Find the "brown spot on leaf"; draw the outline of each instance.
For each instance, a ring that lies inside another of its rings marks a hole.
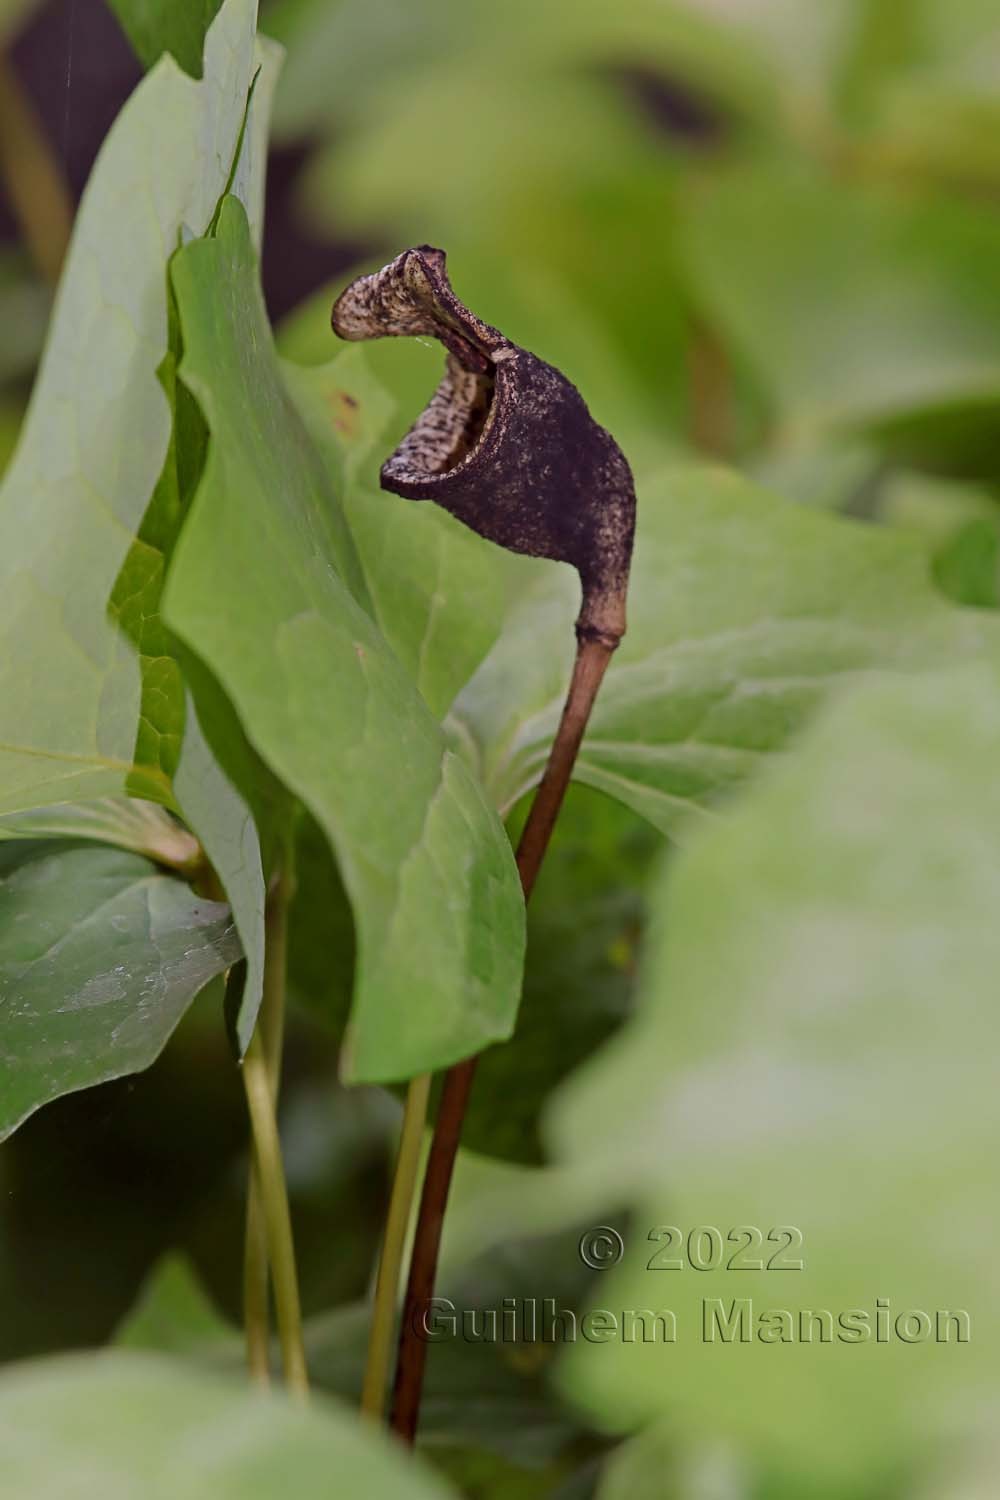
[[[330,392],[328,398],[335,430],[349,442],[358,437],[360,429],[360,410],[358,400],[347,392],[338,389]]]

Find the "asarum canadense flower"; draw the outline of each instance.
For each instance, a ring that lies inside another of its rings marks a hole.
[[[583,605],[577,622],[578,637],[613,649],[625,630],[625,600],[634,530],[635,496],[630,467],[611,435],[594,421],[577,389],[560,372],[474,316],[456,297],[446,276],[444,251],[425,246],[405,251],[380,271],[357,279],[338,298],[332,312],[332,328],[342,339],[359,340],[389,336],[428,335],[441,340],[447,351],[445,374],[425,410],[381,469],[382,488],[407,498],[433,500],[482,536],[512,551],[570,563],[579,571]]]
[[[332,314],[333,331],[346,340],[430,334],[448,350],[444,375],[428,406],[381,469],[382,487],[407,498],[434,500],[480,535],[514,552],[571,563],[583,583],[576,656],[564,707],[544,771],[517,844],[516,862],[526,902],[538,876],[603,675],[625,628],[625,605],[635,521],[634,485],[628,464],[612,437],[593,420],[577,389],[557,370],[474,316],[454,295],[446,275],[444,251],[425,246],[405,251],[379,272],[355,280],[336,301]],[[412,1443],[416,1435],[427,1346],[417,1334],[415,1320],[432,1296],[447,1194],[477,1059],[467,1058],[449,1068],[442,1089],[420,1200],[403,1311],[390,1426],[402,1440]],[[382,1412],[403,1242],[387,1239],[378,1278],[377,1315],[366,1368],[363,1405],[370,1415]],[[415,1104],[419,1080],[411,1082],[406,1113],[419,1133],[424,1106]],[[408,1191],[398,1176],[392,1195]]]

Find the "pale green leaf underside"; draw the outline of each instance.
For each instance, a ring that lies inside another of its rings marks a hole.
[[[265,950],[265,884],[258,832],[246,801],[219,766],[204,735],[191,694],[186,695],[186,727],[180,762],[174,776],[175,793],[187,819],[199,832],[203,848],[226,893],[247,966],[236,1021],[236,1040],[241,1054],[249,1045],[263,993]]]
[[[729,1431],[805,1482],[924,1457],[934,1437],[970,1429],[996,1405],[1000,1288],[995,1249],[1000,1229],[994,1170],[1000,1145],[1000,1097],[997,1087],[1000,872],[1000,671],[984,662],[940,674],[874,678],[843,697],[801,741],[796,755],[746,797],[732,817],[707,832],[665,874],[638,1021],[557,1102],[553,1127],[561,1155],[590,1183],[616,1184],[637,1209],[622,1274],[601,1291],[606,1307],[667,1306],[678,1317],[676,1346],[610,1343],[598,1352],[577,1350],[566,1375],[573,1393],[616,1422],[664,1413],[681,1431]],[[649,1271],[648,1229],[663,1222],[681,1226],[796,1225],[804,1236],[802,1271]],[[795,1341],[764,1343],[753,1321],[746,1343],[704,1340],[704,1299],[751,1298],[753,1310],[790,1309]],[[865,1341],[798,1339],[800,1308],[866,1312],[871,1333]],[[921,1309],[931,1317],[931,1338],[876,1340],[879,1297],[887,1299],[891,1329],[899,1313]],[[937,1312],[960,1309],[969,1314],[971,1342],[939,1342]]]
[[[18,449],[0,490],[0,637],[16,646],[0,662],[0,812],[121,793],[133,763],[140,706],[140,661],[107,617],[108,599],[164,461],[171,417],[156,373],[167,347],[165,267],[183,225],[202,232],[225,185],[245,108],[252,69],[255,8],[251,0],[228,0],[207,37],[204,79],[194,83],[165,57],[132,95],[107,136],[81,203],[44,355]],[[158,794],[168,800],[171,791],[164,779]]]
[[[103,798],[89,803],[52,804],[17,814],[8,814],[0,818],[0,839],[68,838],[93,840],[154,858],[174,868],[192,864],[199,855],[199,842],[158,804],[131,798]]]
[[[170,568],[165,598],[166,620],[216,674],[261,756],[318,819],[337,853],[358,924],[359,951],[349,1066],[354,1079],[390,1079],[441,1066],[510,1033],[516,1008],[523,949],[523,906],[509,844],[462,762],[446,748],[437,725],[346,579],[364,596],[364,579],[324,468],[284,389],[261,299],[245,217],[235,200],[225,201],[217,239],[189,245],[174,262],[174,281],[186,340],[182,376],[199,400],[212,433],[208,466]]]
[[[107,847],[38,842],[0,844],[0,1140],[34,1110],[56,1097],[146,1068],[155,1059],[191,1001],[207,982],[239,958],[240,950],[228,906],[198,898],[188,886],[141,856]]]
[[[318,1398],[305,1410],[280,1397],[250,1392],[244,1380],[208,1376],[188,1364],[148,1354],[115,1351],[8,1366],[0,1382],[0,1443],[5,1457],[0,1476],[0,1500],[65,1500],[133,1500],[137,1494],[155,1500],[268,1500],[286,1494],[300,1500],[325,1500],[332,1492],[374,1500],[446,1500],[453,1492],[352,1414]]]
[[[629,600],[629,628],[601,691],[575,772],[576,778],[623,801],[671,835],[692,812],[703,814],[719,793],[743,780],[789,740],[832,684],[883,664],[904,668],[973,656],[1000,645],[1000,624],[992,615],[952,607],[932,586],[927,550],[919,539],[796,508],[724,470],[671,469],[639,485],[638,531]],[[577,587],[571,572],[545,564],[531,564],[538,577],[513,610],[502,637],[456,703],[451,722],[497,806],[506,810],[539,779],[561,707],[570,662]]]
[[[131,96],[105,140],[82,201],[44,355],[18,450],[0,491],[0,634],[11,646],[0,666],[0,812],[18,813],[52,804],[85,803],[136,791],[175,807],[200,837],[226,889],[249,963],[243,1030],[251,1025],[260,998],[263,939],[263,880],[255,831],[246,808],[219,771],[190,711],[185,729],[183,689],[170,657],[137,653],[109,611],[109,601],[163,465],[172,416],[157,374],[168,345],[166,265],[183,232],[204,232],[229,175],[257,62],[262,65],[233,182],[259,231],[269,98],[277,69],[277,48],[256,49],[254,0],[226,0],[207,36],[203,80],[195,83],[164,57]],[[163,560],[155,549],[141,546],[134,579],[145,640],[159,638],[156,610]],[[175,784],[161,763],[160,747],[185,736]]]

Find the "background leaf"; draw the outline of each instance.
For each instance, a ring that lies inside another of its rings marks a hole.
[[[12,1500],[27,1493],[49,1500],[71,1491],[82,1500],[126,1500],[140,1490],[152,1500],[165,1500],[181,1491],[193,1500],[266,1500],[284,1487],[304,1500],[329,1494],[331,1473],[347,1491],[377,1500],[444,1500],[451,1491],[348,1414],[321,1400],[300,1409],[281,1399],[248,1392],[244,1383],[226,1380],[160,1357],[118,1351],[11,1367],[0,1381],[0,1428],[6,1459],[0,1482],[0,1496]]]
[[[168,1353],[188,1353],[208,1347],[237,1343],[238,1332],[224,1320],[212,1303],[186,1258],[180,1255],[171,1255],[163,1258],[152,1271],[140,1291],[137,1301],[115,1334],[114,1342],[118,1347]]]
[[[637,1225],[620,1272],[601,1284],[603,1306],[670,1306],[677,1315],[677,1344],[608,1342],[597,1360],[579,1348],[566,1366],[567,1388],[613,1423],[667,1414],[682,1430],[732,1436],[809,1494],[895,1479],[894,1469],[920,1465],[945,1433],[955,1444],[971,1439],[994,1400],[998,1286],[992,1247],[998,1228],[992,1180],[1000,1117],[992,1076],[998,1038],[994,992],[998,940],[994,914],[1000,881],[1000,808],[993,769],[1000,738],[1000,677],[986,664],[906,679],[876,678],[843,697],[800,743],[797,754],[746,798],[737,812],[679,858],[662,887],[655,938],[644,965],[644,1007],[635,1026],[557,1103],[553,1127],[560,1150],[589,1181],[631,1190]],[[804,1235],[804,1270],[649,1270],[648,1228],[668,1222],[682,1227],[795,1224]],[[793,1339],[768,1343],[753,1321],[746,1342],[712,1343],[704,1337],[705,1301],[749,1299],[752,1313],[789,1308]],[[803,1341],[797,1323],[800,1309],[831,1309],[835,1335]],[[868,1316],[869,1336],[856,1342],[837,1320],[855,1308]],[[914,1308],[928,1315],[923,1334],[909,1343],[897,1320]],[[959,1343],[945,1309],[968,1312],[972,1341]],[[877,1338],[877,1298],[884,1298],[889,1335]]]
[[[186,885],[139,856],[94,845],[0,842],[0,1001],[3,1017],[0,1137],[7,1135],[34,1109],[58,1096],[145,1068],[155,1059],[196,993],[241,955],[227,906],[198,898]]]
[[[752,362],[771,395],[783,442],[794,442],[825,428],[869,426],[947,406],[974,405],[979,424],[992,424],[1000,395],[1000,359],[996,353],[1000,316],[1000,224],[974,206],[943,193],[919,195],[886,185],[838,181],[804,165],[766,164],[694,184],[683,220],[681,243],[693,286],[738,350]],[[781,224],[781,253],[775,254],[774,227]]]
[[[994,648],[997,626],[989,615],[950,607],[929,581],[930,558],[920,539],[797,508],[721,470],[670,470],[640,484],[637,540],[629,600],[629,629],[602,688],[575,772],[576,779],[619,799],[669,834],[709,807],[720,794],[760,769],[764,756],[783,747],[833,683],[882,663],[910,669],[935,661],[974,656]],[[539,778],[564,695],[571,655],[576,589],[567,571],[547,568],[512,610],[504,635],[454,706],[456,726],[496,804],[505,811]]]
[[[116,15],[144,66],[151,67],[164,52],[169,52],[186,72],[196,79],[202,77],[202,56],[205,36],[221,4],[221,0],[107,0]]]
[[[553,1089],[615,1032],[632,1011],[637,954],[645,922],[645,887],[662,843],[656,832],[619,804],[578,784],[570,788],[528,911],[528,938],[523,989],[516,1032],[509,1042],[486,1051],[479,1062],[461,1139],[468,1150],[515,1161],[539,1162],[544,1158],[537,1122]]]
[[[263,992],[265,937],[265,884],[257,826],[247,803],[232,780],[225,774],[205,739],[194,703],[188,698],[184,744],[174,783],[178,800],[191,824],[199,829],[205,853],[228,898],[246,966],[237,1010],[235,1044],[241,1056],[249,1044]]]

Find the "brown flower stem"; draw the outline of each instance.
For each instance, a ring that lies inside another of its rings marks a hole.
[[[268,894],[265,912],[265,962],[263,992],[258,1028],[272,1106],[276,1107],[279,1092],[284,1033],[288,909],[293,887],[290,862],[287,856]],[[243,1291],[247,1363],[252,1380],[263,1387],[270,1384],[269,1267],[267,1228],[261,1198],[255,1152],[249,1176],[246,1211]]]
[[[415,1441],[428,1345],[423,1335],[423,1319],[434,1290],[445,1212],[461,1132],[477,1062],[475,1055],[451,1067],[445,1077],[423,1185],[403,1311],[390,1427],[409,1445]],[[529,899],[551,838],[594,701],[617,641],[583,636],[579,642],[570,687],[543,777],[537,790],[516,851],[516,861],[525,900]]]
[[[29,250],[45,279],[54,285],[58,279],[69,241],[74,213],[72,200],[62,172],[32,105],[8,59],[0,52],[0,177],[11,209],[20,227]]]
[[[594,702],[617,642],[610,643],[605,639],[585,638],[578,645],[570,686],[542,780],[536,792],[517,847],[516,861],[525,901],[530,897],[562,805]]]

